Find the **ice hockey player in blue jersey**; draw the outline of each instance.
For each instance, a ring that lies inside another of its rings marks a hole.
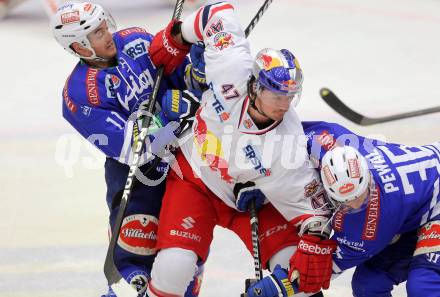
[[[107,202],[110,212],[110,225],[112,228],[120,203],[112,198],[124,187],[127,178],[133,144],[137,139],[140,124],[136,115],[140,105],[148,101],[152,91],[157,69],[150,59],[148,51],[153,36],[143,29],[135,27],[117,31],[112,16],[99,5],[87,2],[81,3],[75,2],[61,6],[51,20],[51,28],[58,43],[66,50],[81,59],[68,78],[62,91],[63,105],[63,116],[80,134],[99,149],[107,156],[105,164],[105,179],[107,187]],[[162,161],[157,168],[149,173],[146,177],[152,184],[137,183],[133,190],[131,199],[126,211],[114,257],[115,263],[124,278],[138,290],[140,297],[145,291],[156,252],[155,248],[159,213],[165,188],[164,176],[168,168],[168,164]],[[189,120],[200,102],[191,92],[186,90],[188,85],[195,86],[197,81],[192,80],[193,69],[187,58],[171,75],[164,76],[159,89],[157,111],[163,109],[154,116],[149,131],[153,131],[146,146],[150,153],[157,154],[176,139],[175,133],[180,122]],[[198,271],[184,296],[198,296],[203,266]],[[145,152],[140,169],[143,173],[149,165],[147,158],[152,155]],[[190,51],[188,46],[180,49],[185,52]],[[106,296],[115,296],[111,289]]]
[[[322,122],[303,122],[310,158],[319,166],[323,183],[329,197],[327,202],[334,210],[332,225],[334,232],[333,239],[337,240],[338,247],[334,255],[334,273],[338,274],[349,268],[357,266],[352,282],[353,295],[357,297],[390,297],[393,286],[406,280],[407,294],[411,297],[420,296],[429,297],[440,296],[440,204],[439,187],[440,165],[440,143],[420,146],[409,146],[384,142],[359,136],[337,124]]]

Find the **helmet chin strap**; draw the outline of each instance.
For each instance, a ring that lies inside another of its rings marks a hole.
[[[257,91],[256,89],[257,87],[252,85],[252,84],[256,83],[251,80],[249,80],[248,83],[248,93],[250,100],[250,106],[254,109],[261,115],[271,120],[270,117],[257,107],[255,102],[256,102],[257,95]],[[255,90],[251,91],[251,88]]]

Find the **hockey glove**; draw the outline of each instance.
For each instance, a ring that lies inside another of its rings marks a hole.
[[[204,54],[205,48],[203,43],[197,43],[192,45],[190,52],[191,63],[192,65],[191,74],[192,78],[196,81],[201,85],[205,85],[206,86],[205,63],[204,58]]]
[[[263,278],[263,279],[250,285],[246,292],[246,297],[277,297],[281,296],[285,297],[289,297],[299,292],[296,283],[291,283],[288,278],[287,271],[279,266],[281,265],[276,265],[272,274]]]
[[[175,40],[174,36],[181,33],[180,30],[181,22],[176,20],[172,20],[165,29],[157,33],[154,37],[149,48],[149,52],[151,59],[156,66],[165,66],[164,70],[166,75],[171,74],[183,61],[185,57],[188,53],[190,49],[190,44],[182,44]]]
[[[181,125],[181,133],[191,126],[196,112],[200,105],[200,99],[193,93],[187,90],[183,91],[177,90],[167,90],[165,94],[162,98],[162,110],[166,117],[171,121],[178,121]]]
[[[238,210],[244,212],[249,210],[249,204],[251,200],[255,199],[255,204],[257,211],[262,206],[265,200],[265,196],[260,189],[256,188],[255,183],[251,181],[244,183],[236,183],[234,187],[233,192],[236,198],[236,206]]]
[[[296,278],[296,270],[299,274],[299,290],[308,293],[317,292],[321,290],[321,288],[328,289],[332,272],[332,255],[336,248],[336,243],[334,240],[328,239],[323,240],[316,236],[310,235],[303,235],[300,240],[296,251],[290,260],[289,280],[292,281]]]

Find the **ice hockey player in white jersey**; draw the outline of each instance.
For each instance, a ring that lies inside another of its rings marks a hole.
[[[263,49],[253,58],[250,53],[249,44],[234,12],[233,6],[225,2],[202,7],[185,19],[182,23],[173,21],[153,39],[150,49],[151,58],[156,65],[164,65],[166,73],[172,72],[185,53],[181,49],[186,45],[202,41],[206,44],[204,55],[206,78],[209,88],[203,95],[201,105],[196,114],[191,134],[185,135],[180,151],[176,156],[183,178],[174,172],[169,174],[161,212],[157,248],[161,249],[153,265],[152,278],[148,290],[148,296],[182,296],[196,268],[196,261],[207,257],[215,226],[219,225],[234,231],[252,252],[251,232],[247,210],[249,200],[256,198],[259,209],[262,267],[278,272],[269,285],[283,296],[289,296],[295,291],[287,280],[294,270],[300,271],[300,291],[322,296],[321,288],[327,288],[331,273],[331,255],[337,243],[327,239],[321,230],[328,220],[329,211],[324,208],[324,190],[319,180],[319,173],[310,166],[302,127],[294,108],[300,99],[303,78],[301,69],[294,55],[288,50]]]

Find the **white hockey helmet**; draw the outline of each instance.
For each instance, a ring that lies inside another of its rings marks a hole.
[[[336,147],[332,150],[327,152],[324,156],[321,163],[321,177],[324,187],[330,198],[330,202],[335,209],[346,202],[354,200],[362,195],[368,189],[370,182],[370,173],[366,159],[360,154],[358,150],[348,146],[341,147]]]
[[[90,33],[100,26],[103,21],[106,21],[107,25],[112,32],[116,31],[116,25],[111,15],[100,5],[87,2],[71,2],[60,6],[56,13],[51,18],[51,26],[53,34],[58,43],[68,52],[80,58],[96,60],[105,60],[105,59],[98,57],[93,49],[87,36]],[[84,47],[92,51],[93,55],[90,57],[84,57],[75,52],[71,47],[74,42],[78,42]]]
[[[285,49],[278,50],[270,48],[264,48],[257,53],[254,63],[252,73],[256,80],[257,90],[259,90],[263,87],[271,91],[282,95],[294,97],[294,105],[296,106],[299,102],[301,95],[303,79],[303,73],[296,58],[289,50]]]

